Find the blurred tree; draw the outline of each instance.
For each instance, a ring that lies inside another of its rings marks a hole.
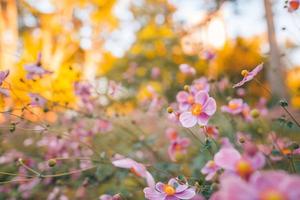
[[[145,0],[142,5],[132,4],[131,9],[136,21],[140,24],[141,27],[136,34],[136,40],[129,50],[123,57],[116,62],[113,68],[109,73],[109,77],[116,79],[133,88],[142,90],[146,90],[148,83],[158,92],[166,92],[168,97],[173,98],[177,88],[178,89],[183,87],[187,77],[183,77],[179,72],[179,65],[183,63],[187,63],[195,66],[198,70],[198,72],[204,72],[205,67],[207,64],[199,61],[197,55],[185,55],[180,45],[180,34],[176,31],[174,23],[172,19],[172,15],[176,9],[166,0]],[[148,93],[146,91],[139,94],[142,94]],[[157,71],[157,77],[155,74]]]

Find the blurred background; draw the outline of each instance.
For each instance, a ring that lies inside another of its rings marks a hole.
[[[212,121],[224,136],[229,136],[233,140],[236,132],[240,131],[253,133],[260,144],[269,133],[275,131],[282,136],[292,136],[292,140],[299,141],[299,130],[281,110],[277,105],[279,99],[287,99],[291,112],[299,120],[300,97],[300,13],[298,0],[0,0],[0,70],[9,70],[10,74],[0,87],[10,91],[10,96],[5,95],[0,89],[0,135],[1,139],[0,158],[0,181],[12,181],[12,185],[0,185],[0,199],[69,199],[96,199],[103,193],[113,194],[120,193],[129,199],[136,197],[142,199],[145,182],[127,171],[116,169],[110,163],[111,157],[117,153],[121,153],[144,163],[152,164],[163,171],[171,172],[172,176],[180,174],[197,176],[204,180],[199,172],[211,155],[191,138],[192,144],[188,154],[181,157],[178,163],[171,162],[167,154],[169,142],[165,135],[166,130],[171,127],[179,133],[189,138],[188,131],[170,122],[166,107],[173,105],[177,93],[194,80],[203,76],[207,78],[211,88],[210,95],[217,99],[218,111]],[[265,111],[263,117],[249,122],[241,118],[231,118],[219,112],[219,108],[235,97],[244,99],[251,108],[258,108]],[[10,175],[29,174],[27,169],[16,164],[21,156],[27,165],[46,174],[60,174],[92,166],[96,170],[84,171],[84,176],[74,173],[63,176],[41,179],[35,176],[28,181],[14,181]],[[253,81],[236,90],[232,90],[232,83],[236,83],[242,79],[241,71],[245,69],[250,71],[263,61],[264,68],[257,77],[259,84]],[[40,70],[45,70],[40,77],[34,78],[28,76],[28,65],[38,66]],[[151,168],[150,171],[157,180],[165,181],[171,176]],[[46,162],[53,157],[71,157],[70,160],[58,160],[56,167],[49,167]],[[98,164],[96,159],[108,159],[109,165]],[[71,156],[84,157],[75,161]],[[272,96],[265,90],[272,90]],[[201,132],[199,127],[193,131]],[[283,169],[288,165],[282,163]]]
[[[37,91],[48,91],[49,98],[71,101],[73,97],[70,93],[71,83],[78,78],[93,81],[100,77],[111,78],[120,81],[127,86],[138,89],[139,98],[146,98],[147,94],[143,90],[146,85],[150,84],[171,98],[174,87],[181,87],[186,78],[178,73],[180,64],[189,64],[195,67],[198,75],[204,75],[217,80],[226,75],[233,81],[239,80],[241,69],[250,69],[261,62],[265,62],[264,80],[268,80],[265,84],[271,88],[275,96],[284,96],[290,99],[294,107],[300,107],[300,84],[299,29],[300,16],[297,9],[291,10],[289,2],[282,0],[189,0],[185,1],[181,0],[68,0],[56,1],[52,0],[1,0],[0,9],[0,63],[1,69],[10,69],[12,73],[11,79],[22,87],[27,87],[19,83],[24,74],[23,64],[35,62],[39,53],[41,53],[43,66],[55,74],[50,80],[56,84],[49,86],[49,82],[35,86]],[[258,96],[263,92],[253,86],[252,92]],[[154,78],[155,72],[160,75]],[[42,89],[37,87],[47,87]]]

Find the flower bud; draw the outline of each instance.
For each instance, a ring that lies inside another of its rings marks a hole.
[[[260,113],[258,109],[253,109],[252,111],[251,109],[250,115],[254,118],[258,118],[260,115]]]
[[[174,111],[172,107],[168,107],[167,110],[167,112],[171,114],[171,113],[175,112]]]
[[[241,73],[242,76],[246,76],[250,73],[246,70],[242,70]]]
[[[187,85],[185,85],[184,88],[185,91],[189,91],[190,89],[191,88]]]
[[[50,167],[54,167],[57,163],[56,159],[49,159],[48,162],[48,166]]]
[[[240,137],[239,140],[239,142],[243,144],[244,142],[245,144],[245,138],[244,137]]]

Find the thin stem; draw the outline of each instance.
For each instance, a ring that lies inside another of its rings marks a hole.
[[[50,178],[64,176],[71,175],[77,173],[78,173],[89,170],[96,168],[96,166],[92,166],[92,167],[81,169],[68,172],[61,173],[55,174],[44,175],[42,174],[39,176],[42,178]]]
[[[300,124],[288,109],[284,106],[280,106],[289,116],[294,122],[296,124],[297,124],[298,127],[300,127]],[[272,96],[272,92],[267,88],[258,80],[255,78],[254,79],[256,83],[257,83],[266,91]]]

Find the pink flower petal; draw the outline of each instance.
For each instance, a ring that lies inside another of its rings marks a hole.
[[[205,104],[209,97],[208,93],[204,91],[198,91],[200,92],[196,93],[195,98],[195,102],[199,104],[203,105]]]
[[[184,199],[184,200],[193,198],[196,194],[194,189],[192,188],[190,188],[183,191],[184,192],[174,194],[174,196],[175,196],[180,199]]]
[[[214,159],[215,163],[219,166],[225,169],[230,170],[235,170],[235,166],[237,162],[237,161],[241,159],[241,156],[239,152],[233,148],[222,148],[219,152],[215,154]]]
[[[209,116],[207,114],[204,113],[200,114],[197,118],[197,122],[200,126],[204,126],[207,125],[207,124],[209,120]]]
[[[180,113],[179,120],[181,123],[183,127],[190,128],[196,125],[197,121],[197,117],[194,116],[194,114],[193,116],[191,112],[185,112],[181,114]]]
[[[181,103],[182,102],[186,102],[188,100],[189,94],[188,93],[184,91],[180,91],[180,93],[179,91],[176,97],[177,101]]]
[[[216,101],[212,98],[210,97],[207,101],[205,105],[204,104],[203,112],[210,116],[214,114],[216,111],[217,106],[216,105]]]

